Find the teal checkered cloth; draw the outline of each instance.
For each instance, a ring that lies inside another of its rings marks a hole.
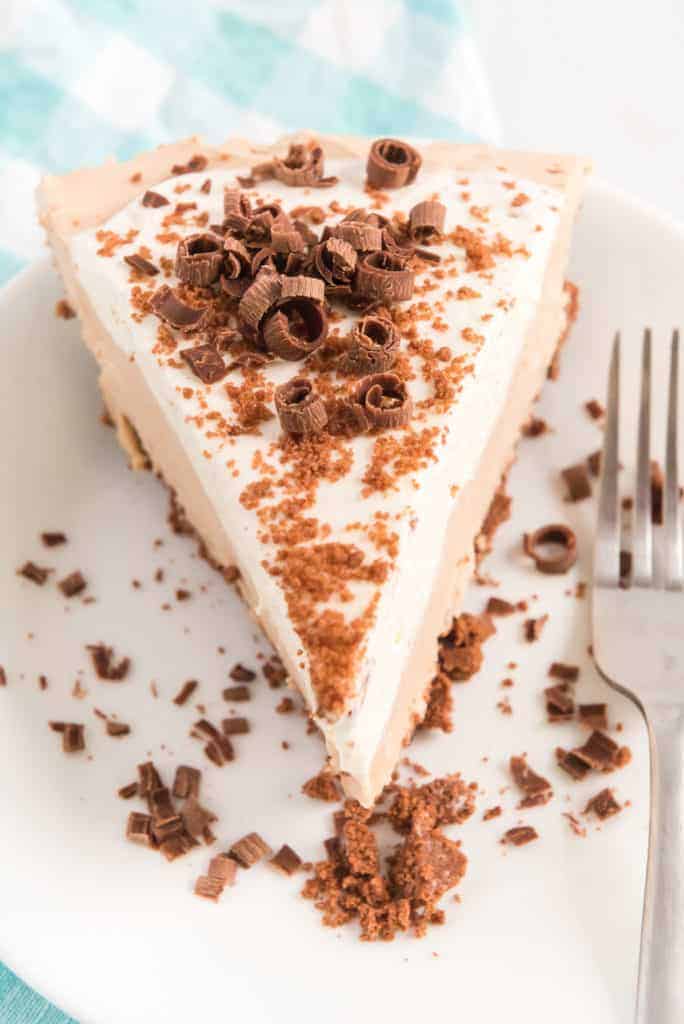
[[[392,135],[461,140],[496,139],[498,131],[484,75],[458,0],[207,0],[190,6],[177,0],[0,0],[0,284],[40,253],[44,242],[35,219],[33,193],[42,174],[97,164],[110,155],[122,158],[190,134],[202,134],[214,143],[234,134],[269,143],[282,133],[300,128],[373,136]],[[66,1024],[68,1019],[0,965],[0,1024]]]

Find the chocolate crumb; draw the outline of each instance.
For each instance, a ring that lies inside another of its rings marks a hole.
[[[118,737],[127,735],[131,732],[130,725],[116,720],[108,719],[106,723],[106,734],[112,737]]]
[[[174,797],[185,800],[190,797],[198,797],[200,788],[201,778],[201,773],[198,769],[185,765],[179,765],[176,770],[172,791]]]
[[[173,699],[173,703],[179,706],[183,706],[190,698],[198,687],[198,682],[195,680],[188,680],[183,685],[178,693]]]
[[[524,756],[514,756],[510,758],[510,771],[514,781],[524,795],[518,806],[523,809],[544,805],[553,797],[553,790],[549,781],[533,771],[528,764]]]
[[[122,787],[117,791],[120,798],[127,800],[132,798],[138,794],[138,782],[132,782]]]
[[[572,751],[569,752],[559,747],[556,750],[556,757],[559,767],[572,777],[576,781],[582,781],[591,769],[586,763],[578,758]]]
[[[535,438],[548,433],[550,428],[545,420],[531,415],[529,419],[523,427],[522,432],[524,437],[531,438]]]
[[[59,299],[55,306],[55,316],[62,319],[67,320],[75,318],[76,314],[69,302],[65,299]]]
[[[77,595],[83,591],[87,585],[86,581],[81,572],[76,570],[59,582],[58,586],[65,597],[69,598]]]
[[[262,838],[255,832],[251,832],[235,843],[230,848],[230,854],[238,863],[243,868],[248,869],[266,856],[270,855],[272,851]]]
[[[507,616],[513,614],[516,610],[516,605],[506,600],[493,596],[489,598],[486,607],[486,613],[495,616]]]
[[[575,704],[569,683],[562,683],[546,688],[544,691],[547,715],[549,722],[554,723],[568,721],[573,719],[575,711]]]
[[[579,667],[574,665],[558,662],[554,662],[549,666],[548,675],[553,678],[558,678],[565,682],[575,683],[579,676]]]
[[[596,730],[603,730],[607,728],[607,705],[604,703],[594,703],[592,704],[580,704],[578,707],[578,715],[580,724],[585,725]]]
[[[17,570],[17,574],[35,583],[40,586],[44,585],[48,577],[54,570],[46,567],[39,566],[31,561],[27,561],[21,568]]]
[[[584,814],[594,813],[599,820],[604,821],[620,812],[623,808],[615,799],[613,792],[610,788],[605,788],[589,800],[584,809]]]
[[[141,204],[145,207],[157,208],[162,206],[169,205],[169,200],[159,193],[155,192],[151,190],[147,190],[144,194],[141,200]]]
[[[222,720],[222,727],[223,733],[227,736],[248,734],[250,730],[249,721],[243,717],[233,717]]]
[[[591,399],[585,403],[585,409],[592,420],[597,421],[601,419],[605,416],[605,407],[596,399]]]
[[[562,470],[561,474],[566,484],[567,490],[567,500],[574,503],[585,499],[591,496],[591,486],[586,466],[581,463],[568,467]]]
[[[48,531],[40,533],[41,539],[43,544],[47,547],[53,547],[61,545],[67,542],[67,537],[65,533],[57,531]]]
[[[338,802],[342,797],[338,782],[335,776],[324,768],[316,775],[303,784],[302,791],[308,798],[329,802]]]
[[[222,692],[223,699],[229,702],[242,702],[251,700],[251,692],[248,686],[244,685],[239,685],[237,686],[225,688]]]
[[[285,843],[269,861],[269,865],[283,875],[290,876],[297,872],[302,864],[302,860],[294,850]]]
[[[532,826],[518,826],[510,829],[503,835],[502,842],[506,844],[518,847],[526,844],[539,838],[537,831]]]
[[[453,619],[450,631],[439,638],[439,660],[441,669],[453,681],[465,681],[471,678],[479,669],[483,661],[482,644],[496,631],[488,616],[476,616],[469,613],[464,613]]]
[[[548,613],[537,618],[531,618],[524,621],[524,632],[526,641],[531,642],[535,642],[539,640],[543,631],[545,625],[549,618]]]
[[[238,682],[253,682],[256,678],[256,673],[250,669],[245,667],[242,664],[238,663],[230,670],[229,675],[232,680]]]
[[[502,814],[502,809],[500,805],[496,805],[489,808],[484,811],[482,821],[488,821],[498,817]]]
[[[262,672],[270,687],[274,689],[278,688],[284,684],[288,678],[286,670],[281,660],[277,655],[273,655],[266,661],[262,667]]]
[[[113,648],[101,643],[86,645],[91,655],[92,663],[98,678],[108,681],[119,681],[125,678],[129,670],[131,662],[129,657],[122,658],[118,663],[114,663],[114,653]]]

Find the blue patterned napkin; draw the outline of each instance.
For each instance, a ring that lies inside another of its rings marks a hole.
[[[33,193],[42,174],[97,164],[110,155],[124,159],[158,144],[198,133],[217,143],[233,133],[268,143],[284,132],[301,128],[373,136],[392,135],[461,140],[496,139],[498,129],[482,67],[464,22],[461,0],[209,0],[193,5],[173,0],[0,0],[0,239],[0,285],[41,252],[44,240],[35,219]],[[4,1024],[66,1024],[70,1020],[0,964],[0,1021]]]

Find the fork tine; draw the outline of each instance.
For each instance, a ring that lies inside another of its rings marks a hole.
[[[644,333],[642,356],[641,385],[638,437],[637,466],[633,546],[633,585],[648,587],[652,582],[653,576],[652,553],[651,477],[650,454],[650,405],[651,383],[651,331],[648,327]]]
[[[678,386],[679,364],[679,331],[674,329],[671,346],[669,393],[666,450],[666,476],[664,500],[665,510],[664,520],[665,532],[665,586],[669,589],[682,589],[682,542],[680,524],[680,501],[678,477]]]
[[[595,548],[594,569],[595,583],[617,587],[619,579],[620,522],[618,498],[619,405],[620,351],[620,333],[616,332],[614,341],[609,374],[607,409],[602,460],[602,474]]]

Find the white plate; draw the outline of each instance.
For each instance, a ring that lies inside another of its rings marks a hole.
[[[0,694],[0,830],[2,837],[0,956],[22,977],[81,1021],[102,1024],[220,1019],[243,1015],[251,1021],[414,1020],[429,1007],[468,1021],[611,1022],[630,1020],[635,985],[647,825],[647,751],[644,725],[632,705],[607,690],[587,657],[589,604],[565,593],[586,577],[595,503],[568,506],[562,499],[557,470],[600,446],[600,431],[581,409],[582,401],[604,393],[610,339],[619,325],[635,347],[645,322],[662,342],[679,315],[684,271],[684,232],[604,186],[593,184],[577,227],[571,276],[582,288],[581,314],[563,358],[562,379],[546,387],[539,409],[556,432],[522,444],[511,479],[514,519],[503,527],[486,569],[501,580],[500,594],[515,600],[537,594],[531,614],[551,613],[540,643],[521,642],[522,615],[501,622],[478,678],[455,689],[455,730],[417,739],[410,754],[438,772],[458,770],[484,788],[476,816],[457,831],[471,862],[457,904],[447,897],[448,923],[420,942],[408,937],[371,946],[357,942],[355,929],[323,930],[313,907],[298,897],[301,878],[286,880],[261,867],[244,874],[217,907],[197,900],[190,889],[211,855],[204,848],[171,865],[122,839],[127,812],[114,790],[134,777],[135,763],[151,755],[167,777],[179,761],[205,769],[205,802],[218,813],[221,846],[254,828],[272,843],[290,842],[306,859],[321,857],[320,840],[330,832],[330,807],[301,797],[298,787],[320,766],[321,743],[305,734],[302,718],[273,714],[281,695],[260,682],[247,711],[255,731],[237,740],[238,761],[220,770],[208,764],[187,731],[197,713],[170,703],[183,680],[197,677],[210,720],[227,713],[219,694],[236,659],[252,665],[263,644],[231,589],[165,523],[167,496],[153,477],[129,473],[111,431],[100,425],[95,366],[79,342],[77,324],[54,318],[61,287],[45,261],[22,274],[2,294],[0,533],[5,552],[0,588],[2,647],[9,683]],[[573,835],[561,811],[579,811],[603,780],[574,784],[554,766],[554,746],[579,741],[578,727],[546,725],[541,696],[551,660],[581,662],[580,700],[608,699],[634,763],[608,780],[631,806],[600,829],[590,822],[586,840]],[[542,833],[539,843],[506,852],[497,840],[519,817],[505,767],[509,754],[522,752],[555,783],[554,802],[524,815]],[[572,578],[536,575],[519,551],[522,531],[561,517],[577,529],[582,559]],[[55,567],[57,578],[80,567],[97,602],[64,601],[52,582],[41,589],[15,576],[14,569],[27,558]],[[101,639],[134,658],[134,671],[119,685],[95,681],[83,645]],[[58,736],[46,729],[49,718],[85,721],[90,757],[62,755]],[[134,724],[130,738],[109,739],[91,710],[95,705]],[[49,528],[67,531],[68,546],[42,550],[37,534]],[[481,810],[500,801],[505,816],[483,824]],[[472,588],[468,605],[479,611],[490,591]],[[178,605],[172,593],[185,583],[195,597]],[[69,695],[77,677],[89,692],[81,702]],[[505,717],[495,707],[506,692],[515,712]],[[48,692],[38,692],[38,673],[49,677]],[[499,689],[507,674],[516,680],[512,691]],[[166,570],[163,584],[152,581],[157,566]]]

